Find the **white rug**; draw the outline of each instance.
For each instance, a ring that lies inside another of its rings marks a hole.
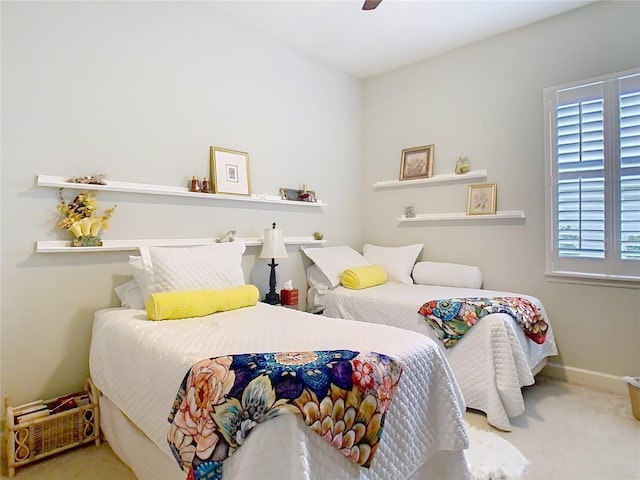
[[[471,445],[466,452],[467,461],[469,465],[473,480],[516,480],[521,479],[527,468],[529,462],[523,454],[512,444],[495,433],[482,430],[467,424],[467,431]]]

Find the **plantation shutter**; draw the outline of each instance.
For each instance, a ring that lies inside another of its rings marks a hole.
[[[559,257],[572,257],[601,259],[605,257],[605,185],[604,102],[601,83],[557,92],[556,112],[557,204],[556,246]]]
[[[640,70],[633,70],[569,85],[545,88],[545,134],[548,181],[547,243],[546,248],[546,276],[551,279],[568,278],[623,286],[640,284]]]
[[[620,238],[620,259],[640,261],[640,75],[634,75],[620,79],[619,96],[619,110],[620,120],[619,124],[620,148],[620,218],[619,222]]]

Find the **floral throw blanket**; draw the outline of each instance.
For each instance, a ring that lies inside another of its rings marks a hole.
[[[329,351],[287,352],[232,355],[206,359],[193,365],[184,377],[168,419],[171,425],[168,437],[169,446],[181,468],[188,472],[187,480],[222,479],[222,462],[233,454],[246,440],[253,428],[265,421],[285,413],[301,414],[304,423],[350,460],[358,465],[368,468],[371,464],[383,431],[385,416],[402,373],[402,367],[398,361],[379,353],[337,350]]]
[[[446,348],[452,348],[479,319],[491,313],[505,313],[511,316],[523,329],[526,336],[538,344],[544,343],[548,327],[538,307],[528,300],[520,297],[494,297],[490,298],[476,297],[467,297],[428,301],[420,307],[419,312],[433,329]]]

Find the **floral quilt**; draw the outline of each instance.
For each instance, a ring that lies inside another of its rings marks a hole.
[[[433,329],[446,348],[452,348],[475,323],[483,317],[492,313],[505,313],[511,316],[523,329],[526,336],[538,344],[544,343],[548,327],[539,308],[527,299],[516,297],[493,297],[489,298],[477,297],[468,297],[428,301],[420,307],[419,312]]]
[[[187,480],[222,479],[222,462],[240,448],[257,424],[286,413],[300,414],[305,424],[354,463],[367,468],[371,465],[382,433],[386,414],[402,373],[402,367],[397,360],[379,353],[336,350],[329,351],[287,352],[232,355],[205,359],[192,366],[183,379],[168,419],[171,425],[168,437],[169,445],[180,467],[188,473]]]

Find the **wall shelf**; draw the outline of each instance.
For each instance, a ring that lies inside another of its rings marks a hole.
[[[464,182],[474,179],[482,179],[487,177],[487,170],[476,170],[474,171],[470,171],[465,174],[457,174],[453,173],[447,174],[435,175],[430,178],[411,180],[402,180],[404,181],[394,180],[380,181],[373,184],[373,189],[381,189],[398,188],[425,185],[423,186],[428,186],[432,184],[442,184]]]
[[[115,240],[103,240],[103,246],[97,247],[71,247],[71,241],[36,241],[36,252],[41,253],[90,253],[120,251],[133,251],[137,250],[142,246],[191,246],[206,245],[214,243],[216,239],[210,238],[203,239],[137,239]],[[316,240],[311,236],[306,237],[284,237],[284,243],[288,245],[324,244],[327,240]],[[252,246],[262,246],[262,237],[247,237],[241,238],[239,237],[235,240],[244,242],[247,247]]]
[[[416,216],[412,218],[408,218],[404,216],[396,219],[400,223],[423,222],[436,221],[454,221],[458,220],[473,221],[483,221],[499,219],[499,220],[510,219],[525,219],[525,212],[521,210],[515,210],[513,211],[498,211],[494,214],[486,215],[468,215],[465,213],[445,213],[423,214],[416,214]]]
[[[36,185],[46,187],[76,189],[94,191],[107,191],[144,194],[187,197],[202,199],[206,201],[225,200],[229,201],[263,203],[271,204],[292,205],[302,207],[323,207],[328,205],[320,201],[314,203],[288,200],[282,200],[278,195],[260,195],[254,194],[250,196],[191,192],[185,187],[181,187],[139,183],[124,182],[107,180],[105,185],[84,184],[68,182],[65,177],[46,175],[38,175]]]

